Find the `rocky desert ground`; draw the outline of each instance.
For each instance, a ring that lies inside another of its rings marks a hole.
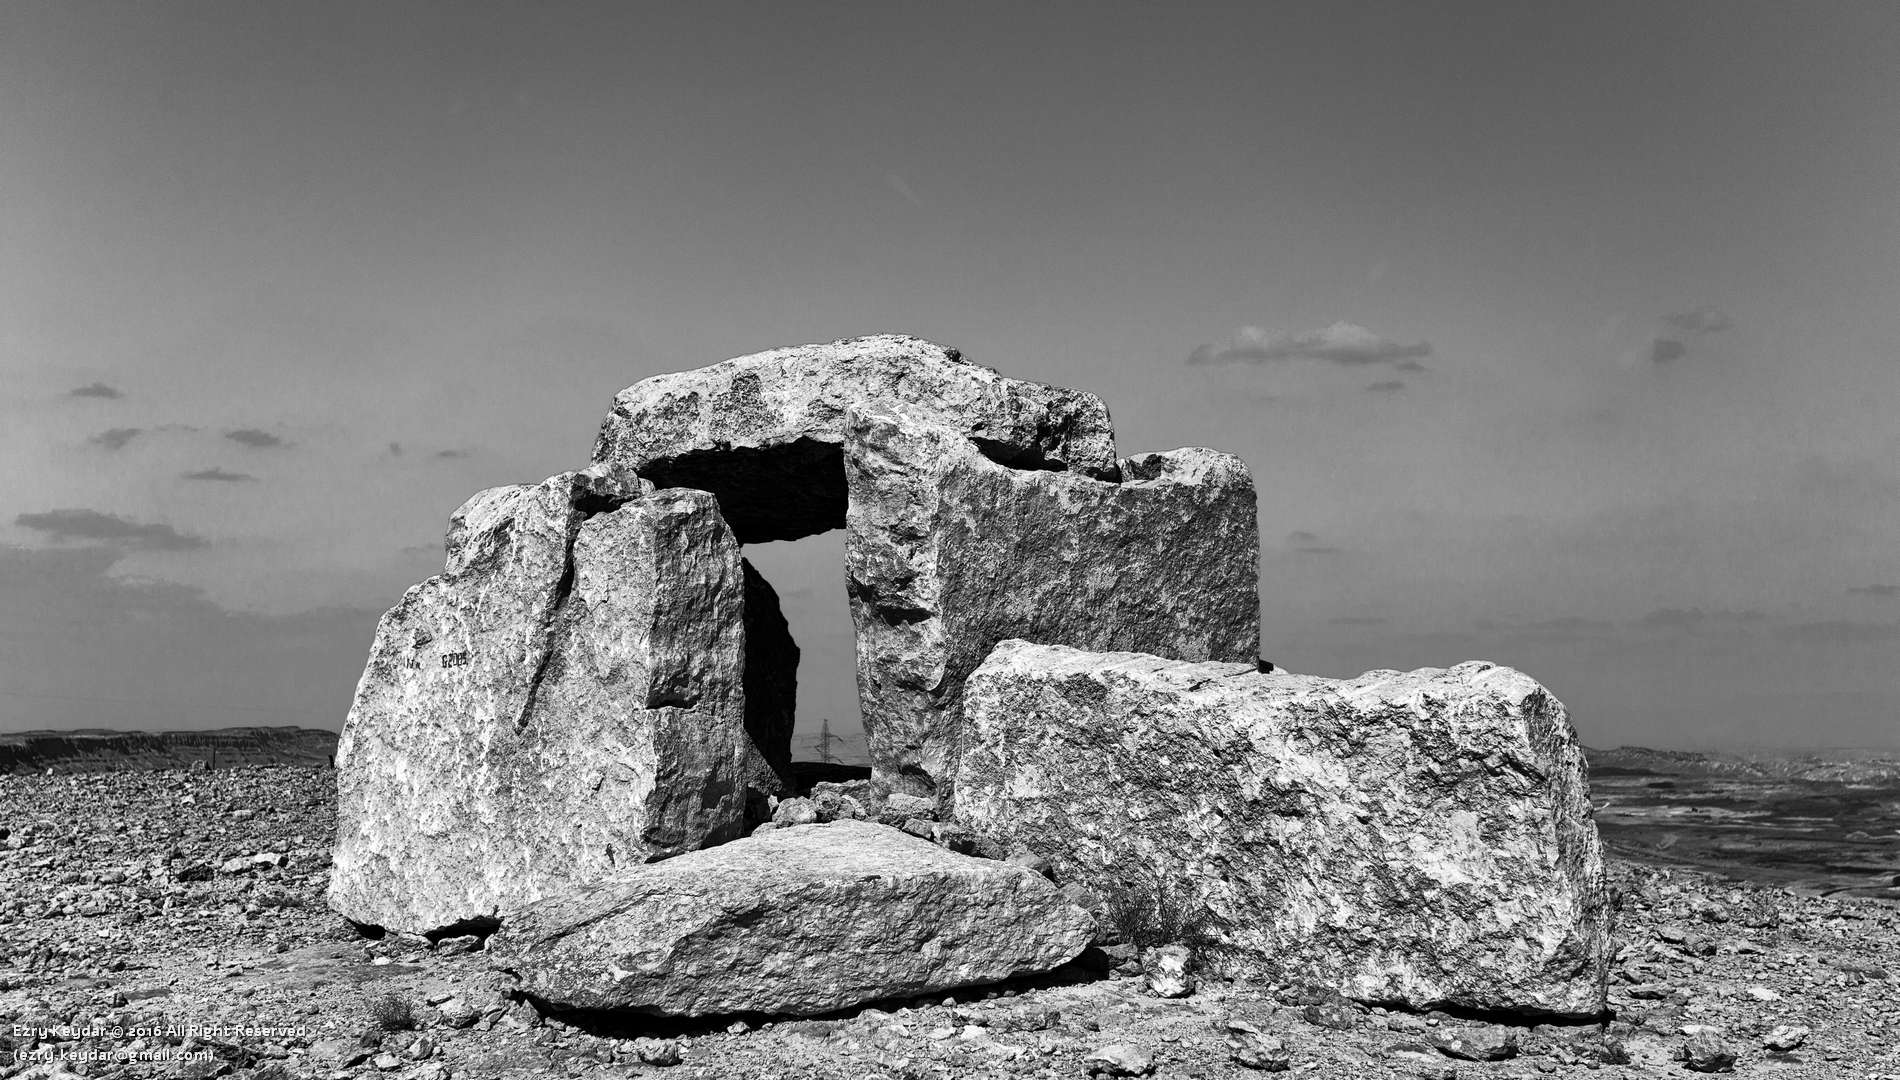
[[[490,1077],[663,1075],[706,1079],[1164,1076],[1206,1079],[1277,1072],[1306,1077],[1524,1078],[1551,1075],[1683,1076],[1694,1070],[1793,1078],[1900,1076],[1900,907],[1872,895],[1825,895],[1812,883],[1774,883],[1735,861],[1701,870],[1618,858],[1610,869],[1619,899],[1611,1016],[1598,1023],[1563,1025],[1370,1008],[1300,988],[1201,979],[1183,996],[1129,948],[1099,949],[1041,979],[788,1021],[752,1015],[688,1023],[538,1014],[532,1003],[512,997],[475,939],[367,938],[324,906],[335,803],[333,771],[317,766],[0,775],[0,1077]],[[1900,791],[1888,785],[1854,803],[1891,812]],[[1898,837],[1887,820],[1875,846],[1890,860]]]

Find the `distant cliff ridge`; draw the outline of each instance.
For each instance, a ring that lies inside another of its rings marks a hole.
[[[299,727],[236,727],[211,730],[150,732],[95,730],[50,731],[39,730],[0,735],[0,774],[45,772],[78,773],[139,769],[188,768],[200,760],[209,768],[280,764],[319,766],[331,763],[338,738],[337,732]]]

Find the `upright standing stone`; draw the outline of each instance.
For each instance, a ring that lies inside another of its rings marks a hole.
[[[1092,653],[1015,641],[1002,643],[970,679],[965,702],[969,738],[954,788],[954,812],[988,851],[1022,848],[1049,861],[1061,882],[1079,882],[1107,897],[1124,931],[1152,942],[1187,939],[1199,961],[1220,974],[1323,986],[1359,1000],[1574,1016],[1602,1013],[1609,967],[1611,909],[1581,751],[1561,703],[1526,675],[1482,662],[1403,673],[1379,670],[1345,682],[1254,670],[1253,665],[1176,662],[1134,653]]]
[[[355,922],[420,933],[488,923],[545,895],[568,890],[623,867],[736,837],[743,827],[749,762],[763,756],[747,737],[743,684],[746,584],[736,543],[708,493],[682,490],[655,491],[624,473],[598,469],[476,495],[452,518],[445,573],[414,587],[381,621],[337,754],[339,804],[330,905]]]
[[[847,577],[856,634],[860,701],[873,765],[880,779],[896,790],[928,795],[949,782],[957,767],[964,681],[999,641],[1013,638],[1092,649],[1142,651],[1177,659],[1257,662],[1259,649],[1258,541],[1255,490],[1243,461],[1200,447],[1143,455],[1119,461],[1112,480],[999,464],[962,436],[913,413],[856,413],[847,436],[845,461],[850,500],[846,542]]]

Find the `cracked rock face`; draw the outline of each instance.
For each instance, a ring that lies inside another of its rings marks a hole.
[[[714,492],[730,527],[742,543],[794,539],[842,527],[846,514],[846,493],[840,456],[850,412],[908,407],[980,445],[992,457],[1024,466],[1112,476],[1117,465],[1107,408],[1092,394],[1012,379],[964,360],[956,351],[902,335],[879,335],[824,344],[783,348],[645,380],[618,393],[592,452],[595,463],[633,470],[662,487],[686,487]]]
[[[1209,969],[1231,976],[1313,983],[1365,1001],[1581,1016],[1603,1012],[1609,960],[1611,910],[1581,752],[1562,705],[1536,682],[1513,670],[1479,662],[1406,673],[1379,670],[1348,681],[1258,672],[1250,665],[1174,662],[1135,653],[1106,654],[1007,641],[971,676],[965,692],[966,744],[954,790],[954,811],[987,851],[1023,847],[1052,863],[1058,881],[1080,882],[1104,894],[1132,934],[1190,942]]]
[[[410,589],[383,619],[338,748],[338,832],[330,897],[332,908],[359,923],[419,933],[484,922],[622,867],[724,841],[743,830],[748,781],[766,783],[765,761],[783,750],[755,748],[747,733],[744,685],[747,585],[737,545],[706,492],[653,489],[624,472],[597,469],[475,495],[452,517],[445,573]]]
[[[525,992],[561,1007],[689,1016],[747,1012],[808,1017],[870,1001],[977,985],[1053,969],[1082,953],[1092,933],[1092,920],[1041,877],[1021,867],[958,855],[885,826],[858,820],[784,828],[651,865],[629,868],[583,892],[544,901],[520,913],[489,944],[495,966],[516,973]]]
[[[1014,638],[1090,649],[1140,651],[1176,659],[1257,662],[1259,647],[1258,540],[1255,491],[1245,464],[1234,456],[1199,448],[1141,455],[1117,463],[1118,483],[1069,472],[1012,468],[989,459],[967,439],[917,414],[854,414],[844,455],[851,504],[846,533],[847,577],[857,643],[859,695],[872,760],[879,779],[893,789],[930,796],[956,775],[965,680],[1000,641]]]

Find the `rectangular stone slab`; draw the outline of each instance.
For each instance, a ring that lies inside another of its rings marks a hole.
[[[1089,942],[1094,923],[1045,879],[1019,866],[962,856],[883,825],[845,820],[776,830],[621,873],[574,895],[546,900],[519,913],[489,944],[493,965],[516,975],[522,991],[564,1009],[618,1009],[658,1015],[699,1016],[741,1012],[809,1016],[868,1002],[979,985],[1052,969],[1079,955]]]
[[[1213,969],[1231,976],[1319,985],[1364,1001],[1592,1017],[1604,1010],[1611,910],[1581,751],[1561,703],[1521,672],[1480,662],[1410,672],[1376,671],[1346,682],[1255,670],[1252,665],[1177,662],[1137,653],[1097,653],[1011,641],[1000,644],[966,684],[966,743],[954,789],[954,812],[987,852],[1022,846],[1051,862],[1058,882],[1080,882],[1106,897],[1122,925],[1138,938],[1189,939]]]
[[[1233,456],[1199,447],[1123,459],[1111,481],[1068,471],[1014,468],[990,459],[970,439],[911,413],[858,413],[849,429],[844,456],[851,503],[846,526],[847,579],[856,636],[860,701],[873,767],[886,785],[918,795],[934,795],[955,776],[965,680],[999,641],[1015,638],[1101,650],[1137,650],[1184,660],[1257,661],[1259,648],[1258,539],[1255,490],[1245,464]]]
[[[839,528],[846,515],[846,490],[839,457],[851,412],[906,407],[932,424],[976,441],[998,460],[1110,476],[1117,465],[1107,409],[1094,394],[1007,378],[965,359],[959,351],[907,336],[890,334],[770,350],[686,371],[653,376],[621,391],[603,422],[593,453],[594,462],[632,470],[662,487],[688,487],[714,492],[728,522],[742,543],[792,539]]]

